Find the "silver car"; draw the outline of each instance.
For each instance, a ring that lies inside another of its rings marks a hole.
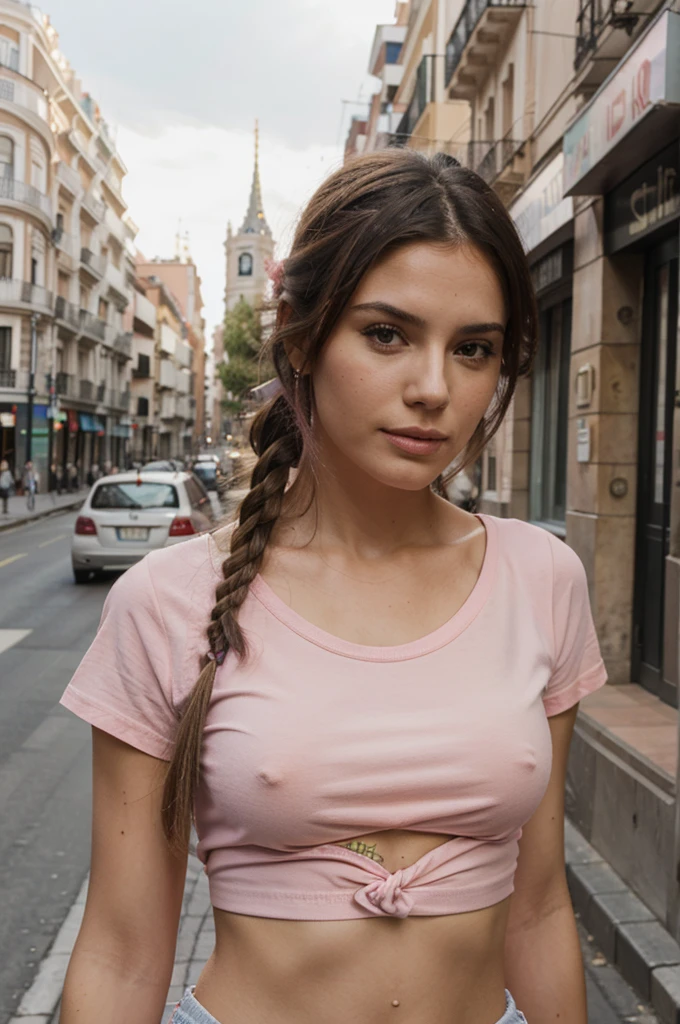
[[[215,521],[213,507],[207,493],[189,472],[146,472],[139,470],[100,478],[93,486],[77,517],[72,543],[72,565],[76,583],[87,583],[92,572],[127,569],[151,550],[177,543],[213,528]]]

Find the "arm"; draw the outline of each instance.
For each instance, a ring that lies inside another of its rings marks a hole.
[[[186,870],[186,858],[171,855],[162,830],[160,808],[167,763],[134,748],[97,728],[93,728],[93,817],[91,874],[84,918],[68,968],[61,1004],[61,1024],[145,1024],[160,1021],[170,984]]]
[[[568,753],[578,706],[571,708],[549,719],[553,748],[553,764],[550,781],[544,798],[523,832],[507,931],[505,959],[507,985],[530,1024],[587,1024],[585,980],[577,930],[567,885],[564,856],[564,795]]]

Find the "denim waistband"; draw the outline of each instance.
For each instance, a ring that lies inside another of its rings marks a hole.
[[[168,1024],[220,1024],[196,999],[193,994],[196,986],[190,986],[186,990],[182,999],[176,1006]],[[506,1010],[503,1016],[496,1024],[527,1024],[526,1018],[517,1008],[511,993],[506,990]]]

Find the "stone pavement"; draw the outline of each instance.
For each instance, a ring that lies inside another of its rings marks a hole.
[[[70,493],[64,492],[59,496],[54,493],[40,493],[35,496],[35,507],[33,511],[29,511],[27,507],[27,500],[25,496],[13,496],[9,498],[7,516],[0,511],[0,530],[4,530],[60,512],[78,508],[85,499],[88,492],[88,488],[83,488],[79,491]]]

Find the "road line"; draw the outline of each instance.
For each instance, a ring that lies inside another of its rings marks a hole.
[[[32,633],[32,629],[0,629],[0,653],[2,653],[23,640]]]
[[[22,553],[10,557],[0,562],[0,568],[8,565],[24,557],[26,557],[27,553]]]
[[[43,548],[59,540],[66,539],[67,535],[60,535],[38,545],[39,548]]]

